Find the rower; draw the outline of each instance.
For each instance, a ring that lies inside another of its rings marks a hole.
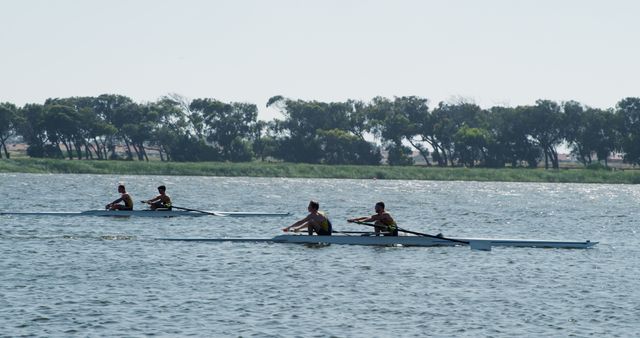
[[[308,209],[309,214],[304,218],[300,220],[289,226],[282,229],[284,232],[288,232],[292,227],[294,232],[299,232],[300,229],[307,228],[309,235],[313,235],[314,231],[317,235],[324,236],[330,236],[332,232],[332,226],[330,221],[327,217],[323,212],[319,211],[319,203],[313,200],[309,202]]]
[[[133,200],[131,196],[127,193],[124,185],[120,184],[118,187],[118,191],[121,195],[120,198],[106,205],[104,209],[113,210],[133,210]]]
[[[166,188],[163,184],[157,188],[159,193],[159,194],[151,199],[141,202],[149,204],[151,209],[154,210],[162,209],[163,210],[169,211],[172,209],[170,196],[166,194]]]
[[[386,236],[398,236],[398,232],[397,225],[395,221],[389,213],[385,210],[385,206],[384,202],[377,202],[375,205],[375,210],[376,214],[370,216],[348,219],[347,222],[370,222],[374,221],[375,229],[375,235],[379,236],[381,233]]]

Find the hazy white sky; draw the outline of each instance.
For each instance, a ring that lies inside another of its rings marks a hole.
[[[270,119],[276,113],[263,108],[270,96],[277,95],[308,100],[339,101],[351,98],[367,100],[379,95],[386,97],[416,95],[429,98],[432,105],[459,97],[473,100],[482,106],[532,104],[539,98],[562,101],[575,100],[594,107],[613,107],[621,98],[640,95],[640,1],[489,0],[390,1],[321,0],[208,1],[116,0],[102,1],[80,0],[0,0],[0,100],[18,104],[39,103],[50,97],[89,96],[111,93],[126,95],[137,101],[153,101],[168,93],[177,93],[190,98],[210,97],[225,101],[253,102],[261,108],[261,118]]]

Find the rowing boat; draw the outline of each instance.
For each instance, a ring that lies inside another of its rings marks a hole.
[[[445,238],[418,236],[352,236],[344,235],[322,236],[296,235],[281,235],[268,239],[232,238],[207,239],[205,238],[159,238],[158,240],[199,242],[258,242],[304,244],[329,244],[352,245],[379,246],[412,246],[421,247],[470,245],[474,249],[485,250],[489,250],[493,247],[525,247],[548,248],[586,249],[592,247],[598,243],[589,241],[568,241],[546,240],[522,239],[501,239],[479,238],[463,238],[449,237]]]
[[[291,213],[277,213],[255,212],[239,212],[217,211],[196,211],[174,210],[169,211],[165,210],[160,211],[154,210],[89,210],[78,212],[0,212],[0,215],[31,216],[91,216],[114,217],[128,217],[132,216],[141,217],[179,217],[181,216],[196,217],[211,215],[215,216],[234,217],[280,217],[289,216]]]

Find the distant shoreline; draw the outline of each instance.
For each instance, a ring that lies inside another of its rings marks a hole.
[[[450,168],[407,166],[382,166],[326,165],[254,162],[240,163],[214,162],[161,162],[77,160],[66,160],[20,158],[18,159],[0,159],[0,173],[48,173],[71,174],[109,174],[154,175],[253,177],[323,178],[352,179],[386,179],[452,181],[538,182],[583,183],[640,184],[640,170],[614,170],[565,169],[555,170],[516,168],[491,169],[487,168]]]

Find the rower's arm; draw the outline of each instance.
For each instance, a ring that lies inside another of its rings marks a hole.
[[[157,197],[153,197],[153,198],[146,201],[146,203],[150,204],[156,201],[160,200],[160,196],[155,196]]]
[[[372,216],[368,216],[356,218],[350,219],[346,221],[350,222],[369,222],[379,220],[379,219],[378,215],[374,215]]]
[[[303,229],[304,228],[309,228],[310,224],[311,223],[307,222],[303,224],[298,227],[293,229],[294,232],[297,232]]]
[[[305,223],[309,223],[308,222],[310,219],[310,214],[303,219],[296,222],[289,226],[282,229],[282,230],[286,232],[292,228],[300,226],[304,226]],[[297,230],[299,230],[298,228]]]
[[[123,200],[122,196],[121,198],[119,198],[110,203],[111,204],[116,204],[123,201]]]

